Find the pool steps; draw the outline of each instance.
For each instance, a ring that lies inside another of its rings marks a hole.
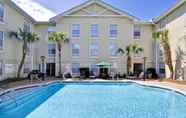
[[[42,97],[41,96],[44,92],[45,90],[46,92],[45,86],[42,86],[38,88],[33,90],[28,93],[25,94],[18,97],[16,97],[16,99],[14,101],[10,101],[8,99],[5,101],[1,103],[0,104],[0,108],[3,108],[1,109],[0,110],[0,111],[4,111],[8,110],[12,108],[14,108],[18,105],[23,105],[30,101],[34,98],[34,99],[38,97]],[[51,84],[51,88],[49,84],[49,88],[50,87],[48,91],[50,91],[52,89],[52,85]],[[45,97],[50,97],[50,95],[49,95]],[[15,103],[14,105],[15,102],[13,102],[16,101],[16,105]],[[53,94],[53,93],[54,92],[50,93]]]

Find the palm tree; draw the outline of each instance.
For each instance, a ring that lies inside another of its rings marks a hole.
[[[164,52],[165,59],[165,63],[168,67],[170,72],[170,78],[174,79],[173,78],[174,76],[174,72],[172,60],[172,55],[170,46],[169,41],[169,32],[168,30],[164,30],[162,31],[154,32],[153,34],[153,38],[158,40],[163,48]]]
[[[17,78],[20,78],[21,73],[23,66],[24,65],[26,56],[29,50],[28,51],[28,46],[30,43],[34,43],[34,42],[39,40],[39,38],[37,34],[35,33],[24,31],[23,29],[19,28],[18,32],[12,31],[9,33],[9,35],[12,39],[14,37],[20,41],[24,42],[22,44],[22,57],[19,65],[18,68],[17,74]]]
[[[119,48],[117,52],[121,54],[126,54],[127,58],[127,74],[133,73],[132,72],[132,56],[134,53],[138,53],[137,54],[141,52],[143,52],[143,48],[141,47],[137,44],[129,44],[128,47],[127,45],[125,49]]]
[[[70,41],[68,40],[70,39],[66,38],[66,34],[61,32],[50,32],[49,35],[49,40],[54,42],[57,43],[58,54],[59,60],[59,73],[58,73],[61,78],[62,74],[61,64],[62,66],[61,62],[61,58],[62,48],[62,43],[65,43]]]

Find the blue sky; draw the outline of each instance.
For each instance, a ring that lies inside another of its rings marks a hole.
[[[169,8],[177,2],[179,0],[103,0],[106,2],[120,9],[130,13],[131,14],[143,20],[151,20],[151,19],[160,15]],[[56,13],[60,13],[65,11],[75,6],[80,4],[81,3],[85,2],[87,0],[32,0],[38,2],[44,6],[50,9]]]

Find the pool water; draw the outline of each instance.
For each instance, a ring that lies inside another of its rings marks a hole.
[[[33,90],[33,96],[24,101],[20,100],[21,104],[14,108],[0,108],[0,118],[12,118],[12,116],[19,118],[27,117],[28,118],[186,118],[186,97],[183,95],[173,91],[153,87],[149,87],[140,85],[133,83],[112,83],[108,84],[100,83],[83,83],[71,83],[65,84],[60,83],[54,84],[48,86]]]
[[[47,86],[43,86],[30,88],[14,91],[4,95],[0,97],[2,102],[1,104],[0,102],[0,118],[23,118],[25,117],[32,111],[45,101],[51,96],[64,86],[64,85],[56,83],[57,84],[52,84]]]

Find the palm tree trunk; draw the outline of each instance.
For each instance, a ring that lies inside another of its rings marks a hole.
[[[18,80],[19,79],[21,74],[22,69],[25,62],[27,51],[27,45],[28,44],[24,43],[22,49],[23,50],[22,54],[22,58],[18,68],[17,75]]]
[[[131,74],[132,63],[132,59],[131,56],[128,56],[127,59],[127,71],[128,75]]]
[[[61,45],[59,41],[58,46],[58,51],[59,63],[59,71],[58,74],[60,78],[62,75],[62,70],[61,65],[62,67],[61,60]]]
[[[175,78],[174,77],[174,71],[173,67],[172,60],[171,50],[169,45],[167,45],[164,47],[165,53],[165,61],[169,69],[171,75],[170,76],[171,79]]]

